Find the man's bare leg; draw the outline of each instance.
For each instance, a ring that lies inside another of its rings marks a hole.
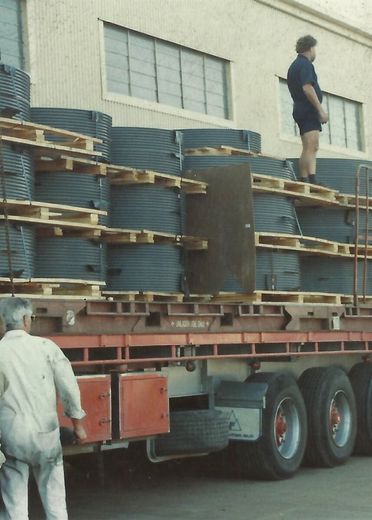
[[[299,164],[300,180],[306,182],[308,181],[313,182],[315,181],[316,167],[316,156],[319,146],[319,130],[314,130],[304,133],[301,137],[303,148],[302,153],[299,160]]]

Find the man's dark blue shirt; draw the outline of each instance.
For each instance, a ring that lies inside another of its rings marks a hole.
[[[288,69],[287,78],[288,89],[294,102],[294,115],[300,116],[302,114],[317,113],[316,110],[307,98],[303,90],[303,86],[306,84],[311,84],[314,88],[314,89],[321,104],[322,100],[322,92],[319,85],[313,64],[308,58],[300,54],[299,54]]]

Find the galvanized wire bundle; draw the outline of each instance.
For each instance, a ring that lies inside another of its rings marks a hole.
[[[111,197],[110,226],[118,228],[143,229],[178,234],[183,233],[184,226],[183,226],[185,210],[184,195],[181,195],[177,189],[172,189],[160,186],[143,185],[141,186],[117,186],[111,190]]]
[[[64,108],[55,108],[33,107],[31,110],[31,117],[33,122],[67,130],[83,134],[104,140],[102,144],[96,144],[94,148],[102,153],[102,157],[97,158],[98,161],[103,161],[110,162],[112,117],[102,112],[87,110]],[[52,141],[61,140],[61,137],[50,135],[47,137]]]
[[[248,150],[255,152],[261,152],[261,134],[248,130],[204,128],[197,128],[195,129],[182,129],[182,144],[184,150],[191,148],[227,146]]]
[[[306,257],[301,260],[302,278],[302,290],[316,292],[325,292],[347,294],[353,294],[353,278],[354,259],[340,258]],[[372,294],[372,262],[368,261],[368,270],[366,294]],[[362,294],[363,278],[363,264],[360,260],[358,263],[358,292]]]
[[[298,234],[299,230],[294,206],[292,201],[284,196],[259,193],[255,193],[253,201],[254,203],[255,230],[257,232],[283,233],[288,234]]]
[[[35,260],[35,235],[33,229],[22,225],[15,225],[9,221],[8,225],[10,248],[10,252],[7,244],[6,225],[3,220],[0,224],[0,241],[1,245],[0,264],[0,277],[9,277],[12,275],[16,278],[30,278],[34,276]],[[9,262],[9,255],[11,264]]]
[[[208,155],[192,155],[184,157],[184,171],[195,169],[199,169],[215,167],[226,167],[246,164],[249,166],[252,173],[262,174],[281,178],[293,180],[293,174],[287,162],[281,160],[265,157],[252,157],[241,155],[226,156],[218,155],[214,156]]]
[[[287,252],[256,249],[256,290],[281,291],[298,291],[301,285],[301,275],[299,255],[295,252]],[[244,292],[239,283],[232,273],[228,273],[224,281],[223,291],[230,292]]]
[[[38,174],[36,178],[35,189],[35,194],[36,200],[61,204],[65,204],[79,207],[97,209],[107,211],[109,200],[109,186],[107,178],[103,176],[97,176],[85,173],[53,172],[47,173],[43,172]]]
[[[319,183],[330,188],[337,190],[341,193],[348,194],[355,194],[355,177],[357,168],[362,164],[372,166],[372,161],[368,161],[355,159],[343,159],[322,158],[318,159],[316,168],[317,172],[317,179]],[[361,173],[360,184],[360,194],[364,196],[366,192],[365,183],[365,171]],[[298,159],[289,159],[293,164],[294,170],[299,178]],[[369,188],[370,196],[372,196],[372,183],[370,183]]]
[[[153,128],[115,127],[112,130],[112,163],[120,165],[124,165],[140,169],[148,169],[178,176],[181,175],[182,164],[181,145],[178,132],[173,130],[168,130]]]
[[[0,63],[0,116],[5,117],[12,117],[26,121],[30,120],[30,77],[24,72],[14,67]]]
[[[34,193],[34,170],[32,154],[30,151],[2,142],[0,150],[0,170],[4,173],[4,178],[0,180],[0,198],[9,198],[27,200],[32,200]],[[4,181],[5,183],[5,191],[4,188]]]
[[[108,252],[108,262],[107,289],[114,291],[141,291],[164,292],[180,292],[182,289],[182,282],[184,270],[183,263],[183,253],[180,247],[169,245],[165,245],[144,244],[142,245],[124,245],[110,246]]]
[[[35,276],[41,278],[45,277],[56,278],[67,278],[81,280],[91,280],[104,281],[106,276],[106,246],[96,241],[86,239],[71,237],[50,237],[44,238],[42,237],[37,239],[36,250]]]
[[[343,243],[355,243],[355,210],[343,208],[298,208],[297,212],[302,230],[304,235],[312,236]],[[364,239],[366,223],[366,210],[360,210],[359,217],[359,243],[364,243]],[[368,228],[372,230],[372,213],[369,213],[368,224]]]

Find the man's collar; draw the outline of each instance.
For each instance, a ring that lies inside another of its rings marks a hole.
[[[28,333],[22,329],[18,329],[14,330],[11,330],[6,332],[3,337],[5,338],[14,337],[18,337],[28,335]]]

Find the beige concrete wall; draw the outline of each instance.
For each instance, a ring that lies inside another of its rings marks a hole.
[[[263,139],[263,148],[266,153],[290,157],[298,154],[300,147],[299,139],[281,136],[278,76],[285,77],[288,66],[294,57],[294,43],[299,36],[311,32],[320,41],[316,66],[321,86],[325,90],[363,103],[365,134],[367,148],[364,157],[372,155],[372,70],[369,66],[372,59],[372,38],[348,27],[300,8],[298,1],[288,0],[50,0],[27,0],[28,60],[33,86],[32,101],[35,106],[55,106],[85,108],[104,111],[112,115],[115,125],[129,125],[166,127],[225,126],[246,128],[261,132]],[[105,93],[102,78],[102,20],[110,22],[182,45],[231,60],[234,117],[230,122],[132,98],[122,98]],[[321,156],[350,156],[350,152],[330,147],[322,147]],[[300,0],[304,3],[311,4],[310,0]]]

